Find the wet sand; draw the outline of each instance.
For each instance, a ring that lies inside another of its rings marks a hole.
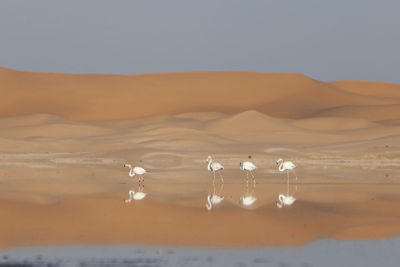
[[[293,206],[278,209],[276,205],[277,193],[285,193],[287,187],[283,184],[258,184],[256,196],[259,198],[252,209],[242,207],[238,201],[245,184],[227,184],[223,193],[226,198],[222,204],[207,212],[205,206],[206,191],[200,196],[177,195],[167,198],[158,196],[153,188],[161,185],[148,184],[149,196],[143,201],[126,204],[127,192],[107,197],[71,197],[48,204],[36,204],[4,200],[0,202],[0,215],[2,219],[1,238],[0,246],[4,248],[28,245],[111,244],[135,244],[196,247],[237,247],[296,246],[303,245],[316,239],[327,238],[349,240],[389,238],[400,234],[400,199],[396,192],[400,189],[400,185],[370,184],[298,184],[299,190],[296,194],[297,200]],[[167,190],[177,186],[163,184],[162,189]],[[192,184],[184,186],[187,188],[207,185]]]

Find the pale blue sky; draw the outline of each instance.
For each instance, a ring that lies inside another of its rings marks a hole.
[[[400,1],[396,0],[312,0],[247,0],[186,0],[132,1],[70,0],[66,1],[42,0],[30,1],[0,0],[0,65],[21,70],[78,73],[116,73],[125,74],[206,70],[241,70],[265,72],[299,72],[324,81],[347,79],[390,81],[400,83]]]

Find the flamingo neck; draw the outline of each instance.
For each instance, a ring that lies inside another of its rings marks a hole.
[[[208,163],[208,170],[211,171],[212,171],[211,165],[212,163],[211,159]]]
[[[284,203],[284,197],[285,199],[284,195],[280,194],[278,198],[282,205],[283,201]]]
[[[130,171],[129,172],[129,176],[132,177],[135,175],[135,174],[132,167],[129,166]]]
[[[283,162],[281,162],[278,168],[279,170],[279,171],[283,172],[284,170]]]

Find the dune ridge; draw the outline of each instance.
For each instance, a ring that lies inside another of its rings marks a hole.
[[[399,116],[387,116],[388,112],[397,111],[400,104],[399,84],[372,82],[322,82],[298,73],[265,73],[230,71],[174,73],[134,75],[88,74],[68,74],[24,72],[4,68],[0,68],[0,92],[2,96],[0,108],[0,117],[28,115],[39,113],[53,114],[73,121],[92,120],[108,120],[134,118],[163,114],[175,114],[195,112],[221,112],[231,114],[251,110],[255,110],[273,117],[292,119],[317,117],[321,114],[336,117],[340,116],[360,118],[372,121],[395,121]],[[377,107],[380,111],[379,116],[375,115]]]

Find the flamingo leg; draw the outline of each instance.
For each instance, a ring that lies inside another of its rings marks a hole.
[[[224,186],[224,180],[221,173],[219,172],[217,173],[219,174],[221,181],[221,187],[219,191],[219,193],[220,195],[222,191]]]
[[[246,169],[246,196],[250,195],[249,194],[249,179],[248,172]]]
[[[213,170],[213,193],[215,196],[215,173]]]
[[[250,173],[252,177],[253,181],[253,185],[252,194],[254,194],[256,185],[256,181],[254,176],[251,170]]]
[[[219,172],[217,173],[219,174],[221,181],[221,183],[224,184],[224,180],[221,173]]]
[[[144,179],[142,175],[140,175],[139,180],[139,191],[142,192],[144,188]]]
[[[297,182],[298,178],[298,177],[294,168],[293,171],[295,175],[296,180]],[[298,190],[298,186],[296,181],[295,190],[297,191]]]
[[[287,197],[289,194],[289,172],[287,169]]]
[[[138,191],[140,191],[141,185],[141,179],[139,175],[138,177]]]

